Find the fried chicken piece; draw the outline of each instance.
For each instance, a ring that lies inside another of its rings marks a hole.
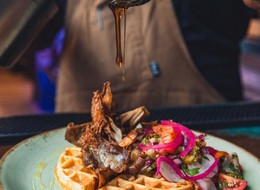
[[[93,94],[91,111],[92,123],[90,126],[86,127],[85,133],[81,139],[80,143],[82,148],[83,158],[83,162],[85,166],[93,169],[97,172],[108,170],[112,170],[114,172],[119,173],[125,170],[128,162],[128,151],[119,146],[118,142],[122,140],[122,133],[120,129],[115,125],[111,116],[112,96],[109,83],[105,83],[102,92],[96,91]]]
[[[104,84],[102,92],[96,91],[93,93],[91,110],[92,121],[81,125],[75,125],[72,123],[68,125],[66,130],[65,139],[77,146],[81,147],[83,158],[83,165],[87,168],[94,170],[98,174],[100,174],[106,178],[108,178],[115,174],[118,174],[126,171],[136,175],[143,165],[144,161],[144,158],[140,150],[133,150],[132,144],[136,141],[139,132],[135,127],[149,115],[149,111],[143,106],[122,114],[119,117],[115,112],[112,101],[112,95],[109,82]],[[125,133],[123,138],[122,128]]]
[[[101,93],[102,99],[102,103],[105,109],[105,112],[109,115],[113,114],[110,112],[113,111],[112,108],[112,96],[113,98],[110,86],[110,84],[111,83],[107,82],[105,83],[104,84],[102,94]]]
[[[124,126],[120,129],[123,130],[123,133],[127,133],[131,130],[136,127],[138,123],[142,122],[150,113],[146,108],[144,105],[133,110],[131,110],[121,114],[119,117],[120,123],[121,121],[121,126]]]
[[[111,117],[111,111],[108,111],[108,109],[111,105],[110,99],[112,99],[112,96],[109,84],[105,84],[104,87],[102,94],[98,91],[94,92],[92,100],[91,114],[93,123],[93,129],[94,133],[103,134],[104,132],[107,136],[109,140],[112,139],[117,141],[118,142],[122,140],[122,133],[120,129],[115,125],[112,118]],[[105,99],[105,103],[103,102]]]
[[[75,145],[76,146],[80,147],[81,146],[80,143],[82,137],[85,136],[86,128],[86,127],[90,127],[92,124],[92,122],[88,122],[90,123],[79,124],[81,125],[76,125],[73,123],[69,123],[66,128],[65,136],[65,140],[66,140],[71,143]]]
[[[135,129],[131,130],[128,134],[129,135],[125,136],[119,144],[120,147],[127,147],[133,143],[133,141],[134,143],[138,135],[138,131],[136,127]]]

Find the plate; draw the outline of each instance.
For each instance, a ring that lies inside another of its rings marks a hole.
[[[54,174],[54,168],[60,154],[64,151],[65,147],[74,146],[65,140],[64,141],[65,127],[60,129],[51,131],[35,136],[23,141],[15,146],[3,156],[0,162],[0,189],[9,190],[57,190],[61,190],[61,188],[57,183]],[[209,135],[208,135],[206,140],[207,144],[216,148],[217,149],[226,151],[230,153],[235,152],[238,154],[242,167],[243,165],[245,179],[248,181],[249,187],[248,189],[253,190],[260,189],[260,182],[259,178],[260,174],[260,161],[254,156],[245,150],[237,146],[222,139]]]

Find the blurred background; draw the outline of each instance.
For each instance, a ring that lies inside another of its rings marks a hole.
[[[47,34],[53,36],[53,41],[49,43],[44,42],[38,49],[37,51],[27,51],[28,53],[22,57],[16,65],[9,69],[0,69],[0,117],[6,116],[17,115],[31,114],[50,113],[54,112],[55,102],[56,79],[58,75],[58,65],[59,55],[61,51],[64,34],[62,27],[61,26],[59,32],[54,34]],[[241,57],[241,76],[244,88],[244,97],[245,101],[260,101],[260,18],[251,20],[247,35],[241,43],[242,52]],[[55,25],[54,21],[51,25]],[[45,39],[40,36],[44,40]]]

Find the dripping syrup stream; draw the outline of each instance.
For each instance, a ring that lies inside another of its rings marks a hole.
[[[122,16],[123,8],[115,8],[115,20],[116,24],[115,22],[116,30],[116,48],[117,52],[116,57],[116,64],[121,68],[123,65],[122,46],[121,48],[121,18]]]
[[[124,47],[123,52],[124,52],[123,55],[123,63],[125,63],[126,57],[126,14],[127,10],[125,8],[124,13],[124,36],[123,38],[124,42],[123,49]],[[125,81],[125,64],[123,64],[122,67],[122,80]]]
[[[115,19],[115,23],[116,41],[116,65],[120,68],[122,69],[122,80],[125,81],[125,69],[124,64],[125,66],[126,45],[126,16],[127,8],[125,7],[110,7],[114,15]],[[121,22],[123,22],[123,55],[122,52],[122,42],[121,33],[122,35],[121,26]],[[122,21],[122,17],[124,17],[123,19]]]

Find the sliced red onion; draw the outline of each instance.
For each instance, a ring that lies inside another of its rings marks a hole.
[[[197,138],[200,140],[202,140],[206,137],[205,136],[204,134],[200,134],[200,136],[199,134]]]
[[[159,173],[167,180],[171,182],[178,182],[181,178],[187,180],[192,180],[196,181],[207,177],[211,177],[215,176],[212,174],[217,174],[213,170],[217,168],[218,163],[219,159],[216,159],[212,156],[208,154],[209,155],[205,155],[207,158],[208,159],[204,158],[198,174],[193,176],[190,176],[184,173],[178,166],[174,161],[169,158],[165,156],[161,156],[157,158],[156,162],[157,172],[156,170],[156,175],[160,174]]]
[[[210,174],[205,177],[209,178],[213,178],[218,172],[218,170],[219,168],[217,164],[214,169],[210,172]]]
[[[186,147],[188,146],[189,142],[189,140],[187,136],[184,136],[183,139],[183,146]]]
[[[212,175],[216,172],[212,173],[215,168],[216,170],[217,164],[218,166],[219,159],[215,159],[214,157],[209,154],[204,154],[203,156],[207,157],[202,159],[202,164],[199,170],[199,174],[192,176],[190,176],[186,175],[186,179],[191,180],[197,180],[202,179],[206,177],[213,177]]]
[[[217,150],[210,146],[207,146],[203,148],[202,151],[204,154],[209,154],[213,156],[216,154]]]
[[[181,144],[182,140],[181,130],[178,128],[174,126],[169,125],[172,127],[173,127],[173,128],[176,133],[176,137],[172,142],[163,144],[157,144],[149,146],[143,145],[145,144],[140,143],[138,146],[142,151],[146,151],[150,149],[157,150],[167,150],[171,149],[172,150],[179,146]]]
[[[178,182],[183,178],[185,178],[185,176],[174,161],[169,158],[165,156],[161,156],[157,158],[156,162],[157,168],[156,175],[158,175],[160,173],[167,181],[174,182]]]
[[[177,128],[181,130],[182,134],[188,137],[188,145],[186,146],[184,151],[180,153],[180,157],[183,158],[191,151],[196,144],[196,137],[194,133],[186,127],[178,123],[170,121],[162,120],[161,123],[163,125],[171,126],[175,128],[175,129]]]
[[[178,158],[174,159],[173,158],[174,163],[178,166],[181,166],[182,165],[182,161]]]

